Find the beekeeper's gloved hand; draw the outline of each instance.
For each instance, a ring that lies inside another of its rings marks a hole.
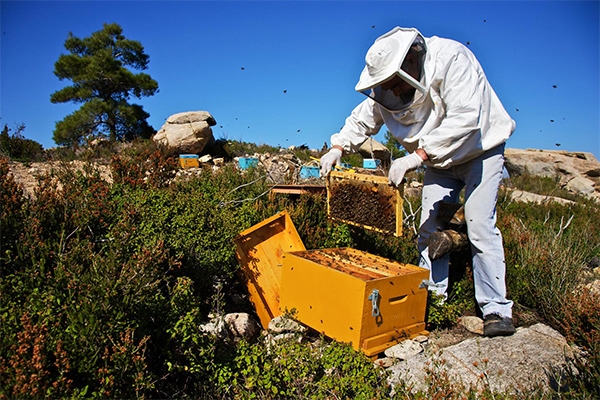
[[[343,153],[341,149],[337,147],[333,147],[329,152],[322,156],[320,160],[320,167],[321,165],[320,173],[321,177],[326,177],[333,167],[335,165],[340,165],[341,159]]]
[[[408,171],[415,169],[423,164],[423,159],[416,152],[400,158],[394,161],[389,171],[388,177],[390,184],[397,186],[401,184],[405,174]]]

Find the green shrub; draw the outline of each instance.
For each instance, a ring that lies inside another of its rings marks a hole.
[[[216,381],[219,396],[225,398],[248,398],[271,399],[298,398],[350,398],[367,399],[388,398],[390,389],[385,382],[386,375],[384,371],[374,368],[372,363],[364,354],[355,351],[347,344],[333,342],[315,347],[310,344],[302,344],[295,340],[279,340],[267,347],[260,343],[252,345],[242,342],[237,348],[233,360],[217,369]]]
[[[2,392],[7,397],[68,397],[91,396],[143,397],[152,387],[150,370],[146,363],[146,346],[150,336],[143,333],[139,327],[150,326],[146,308],[159,293],[166,272],[173,264],[161,246],[132,253],[126,231],[112,230],[120,213],[119,204],[114,203],[110,186],[96,174],[88,175],[73,171],[62,171],[54,176],[43,176],[35,199],[23,204],[23,227],[11,265],[11,270],[3,269],[0,310],[3,320],[0,336],[2,341]],[[58,190],[53,178],[61,179],[62,189]],[[28,360],[34,356],[40,361],[30,364]]]
[[[578,360],[577,367],[580,372],[568,378],[566,384],[568,392],[560,395],[566,398],[597,398],[600,379],[600,360],[597,356],[600,345],[600,301],[581,286],[586,282],[587,264],[600,253],[600,207],[597,203],[580,199],[576,205],[562,205],[552,202],[541,205],[510,202],[502,192],[500,196],[498,225],[503,233],[507,267],[507,286],[509,297],[519,305],[535,310],[550,324],[571,340],[588,351],[587,360]]]
[[[237,157],[247,156],[256,153],[262,154],[267,153],[275,154],[279,152],[280,148],[271,146],[265,144],[259,145],[253,143],[243,142],[235,140],[228,140],[223,146],[224,149],[227,155],[232,158]]]
[[[350,164],[353,167],[357,167],[362,168],[363,166],[363,157],[358,153],[351,153],[343,156],[342,161],[342,162]]]
[[[0,160],[0,224],[2,244],[0,263],[0,397],[241,398],[377,398],[390,396],[385,373],[374,368],[369,360],[346,345],[334,342],[319,345],[282,342],[270,347],[260,342],[238,344],[208,336],[199,328],[211,312],[224,313],[223,293],[239,283],[233,240],[238,233],[284,209],[288,211],[307,249],[347,246],[416,266],[418,259],[415,233],[409,225],[400,239],[327,220],[325,198],[318,196],[277,196],[269,200],[265,171],[255,167],[240,173],[232,164],[215,172],[207,168],[192,180],[175,179],[176,159],[166,159],[147,141],[121,151],[111,159],[113,181],[108,181],[90,164],[78,172],[65,164],[41,178],[34,198],[28,199],[9,174],[7,160]],[[567,398],[597,398],[599,373],[598,301],[580,286],[586,282],[585,263],[599,254],[600,214],[596,204],[582,201],[574,206],[521,204],[508,201],[501,193],[497,219],[505,241],[509,297],[521,305],[538,310],[544,319],[592,355],[579,365],[582,373],[569,378],[569,391],[558,395]],[[428,310],[428,327],[443,327],[452,324],[460,314],[473,311],[472,279],[468,253],[452,256],[453,288],[449,299],[442,306],[431,299]],[[400,385],[396,390],[395,398],[513,398],[498,394],[461,390],[432,366],[429,389],[415,393]],[[415,210],[419,199],[410,199]]]
[[[9,157],[14,160],[26,162],[37,161],[43,156],[43,146],[34,140],[24,138],[21,133],[25,129],[24,125],[18,126],[16,132],[11,135],[10,133],[11,129],[5,124],[4,127],[0,133],[0,156]]]
[[[19,237],[24,228],[23,223],[24,218],[23,213],[23,206],[25,202],[22,186],[17,184],[9,173],[8,159],[4,157],[0,157],[0,246],[1,250],[0,255],[0,261],[2,264],[2,270],[0,270],[0,276],[2,276],[14,268],[12,262],[18,250],[18,243]]]
[[[581,282],[583,268],[600,250],[600,242],[596,239],[600,233],[600,218],[598,214],[598,206],[593,204],[568,206],[552,203],[540,205],[501,202],[500,207],[504,209],[499,214],[498,224],[503,233],[507,266],[507,279],[510,296],[523,305],[540,310],[547,319],[555,318],[562,307],[565,299]]]
[[[460,317],[468,311],[472,313],[475,311],[472,306],[474,302],[473,284],[472,280],[465,279],[454,283],[449,293],[448,299],[444,299],[444,296],[438,296],[430,292],[428,294],[426,314],[427,329],[431,331],[436,329],[452,327],[458,323]]]

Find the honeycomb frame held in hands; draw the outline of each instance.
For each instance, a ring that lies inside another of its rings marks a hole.
[[[333,220],[357,226],[387,234],[391,234],[397,237],[402,236],[403,206],[403,185],[396,187],[390,184],[387,177],[363,174],[333,171],[328,175],[327,186],[327,204],[328,216]]]

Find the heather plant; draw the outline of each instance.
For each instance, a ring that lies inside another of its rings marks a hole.
[[[569,388],[563,398],[597,398],[600,394],[600,360],[597,356],[600,343],[600,323],[598,319],[600,304],[598,297],[585,288],[589,274],[588,263],[600,254],[600,219],[599,206],[596,202],[579,198],[577,204],[563,205],[552,202],[540,205],[510,202],[505,194],[501,193],[499,205],[499,226],[503,233],[507,266],[507,284],[509,295],[518,304],[537,311],[545,321],[557,329],[570,340],[584,349],[588,355],[585,360],[581,359],[575,364],[580,373],[572,375],[565,386]]]
[[[500,207],[506,207],[500,214],[499,225],[504,234],[507,263],[509,270],[507,276],[511,296],[524,305],[537,308],[547,318],[551,319],[558,316],[566,297],[581,283],[586,264],[600,251],[598,207],[592,203],[567,206],[554,203],[535,205],[524,203],[502,203]]]
[[[600,395],[600,302],[597,294],[592,293],[589,288],[583,287],[568,295],[561,310],[562,319],[558,322],[567,339],[578,345],[583,352],[575,355],[574,367],[567,371],[563,385],[567,389],[560,395],[565,399],[597,399]]]
[[[121,153],[111,160],[112,181],[105,180],[91,165],[78,172],[64,165],[41,178],[34,198],[26,198],[8,172],[7,160],[0,160],[0,208],[2,244],[0,255],[0,397],[239,398],[418,398],[512,399],[516,396],[460,387],[433,364],[426,390],[414,391],[400,385],[391,394],[385,370],[374,369],[370,360],[347,345],[322,339],[317,343],[279,342],[269,347],[265,342],[239,343],[207,335],[201,328],[210,313],[219,314],[228,310],[223,294],[239,283],[233,239],[240,232],[282,210],[288,210],[307,249],[348,246],[410,264],[418,264],[415,233],[409,225],[401,239],[329,221],[323,196],[268,196],[267,174],[258,167],[240,171],[231,164],[215,172],[206,167],[193,179],[175,179],[176,160],[165,158],[153,146],[140,146]],[[501,194],[497,221],[505,239],[509,296],[520,305],[538,310],[542,317],[590,355],[578,364],[579,373],[568,378],[569,391],[556,395],[565,398],[598,398],[599,304],[586,285],[585,262],[600,254],[598,205],[584,201],[572,206],[514,204]],[[428,310],[429,327],[452,325],[461,313],[473,311],[472,278],[466,255],[453,256],[454,283],[451,297],[443,304],[430,304]],[[537,391],[520,398],[542,398]]]
[[[161,292],[166,282],[165,275],[177,265],[161,242],[152,247],[134,248],[130,227],[126,222],[132,210],[120,201],[120,187],[113,187],[92,170],[81,172],[65,169],[41,177],[34,199],[22,203],[21,210],[24,218],[15,250],[9,259],[3,261],[1,312],[3,316],[2,333],[2,394],[7,397],[88,396],[143,397],[152,387],[151,372],[146,363],[146,349],[148,340],[155,337],[151,319],[160,317],[161,313],[149,314],[148,310],[165,312]],[[40,384],[24,383],[28,376],[43,377]],[[30,366],[27,360],[38,352],[40,361]],[[13,229],[17,226],[6,226],[11,220],[3,217],[2,228]],[[4,175],[4,183],[11,179]]]
[[[23,228],[23,221],[22,208],[25,201],[23,197],[23,188],[12,179],[8,179],[9,170],[8,159],[4,157],[0,157],[0,221],[3,221],[0,225],[0,241],[2,248],[0,255],[0,259],[2,263],[2,270],[0,270],[0,276],[6,274],[8,269],[12,269],[11,262],[13,256],[17,249],[16,245],[19,235]]]

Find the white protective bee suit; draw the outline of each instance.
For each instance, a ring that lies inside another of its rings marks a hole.
[[[368,137],[377,133],[384,124],[393,135],[410,154],[421,148],[426,154],[425,162],[414,153],[408,169],[415,168],[423,162],[426,166],[422,199],[422,211],[418,245],[421,255],[420,266],[430,270],[430,289],[447,296],[449,260],[448,256],[431,262],[428,256],[427,241],[430,234],[441,227],[436,218],[439,203],[443,201],[458,202],[460,189],[465,188],[465,215],[473,258],[473,269],[476,299],[484,315],[499,314],[505,317],[512,317],[512,302],[506,299],[504,251],[500,232],[496,226],[496,200],[504,163],[504,144],[514,131],[515,124],[503,107],[489,83],[478,61],[469,49],[456,41],[435,37],[425,38],[416,29],[397,27],[376,40],[367,53],[365,67],[355,88],[369,97],[353,110],[340,132],[331,136],[332,151],[355,152]],[[420,80],[414,79],[400,68],[409,49],[416,44],[422,48]],[[398,75],[416,89],[412,98],[404,101],[389,90],[382,89],[380,85]],[[404,175],[406,168],[401,173],[399,179]]]

